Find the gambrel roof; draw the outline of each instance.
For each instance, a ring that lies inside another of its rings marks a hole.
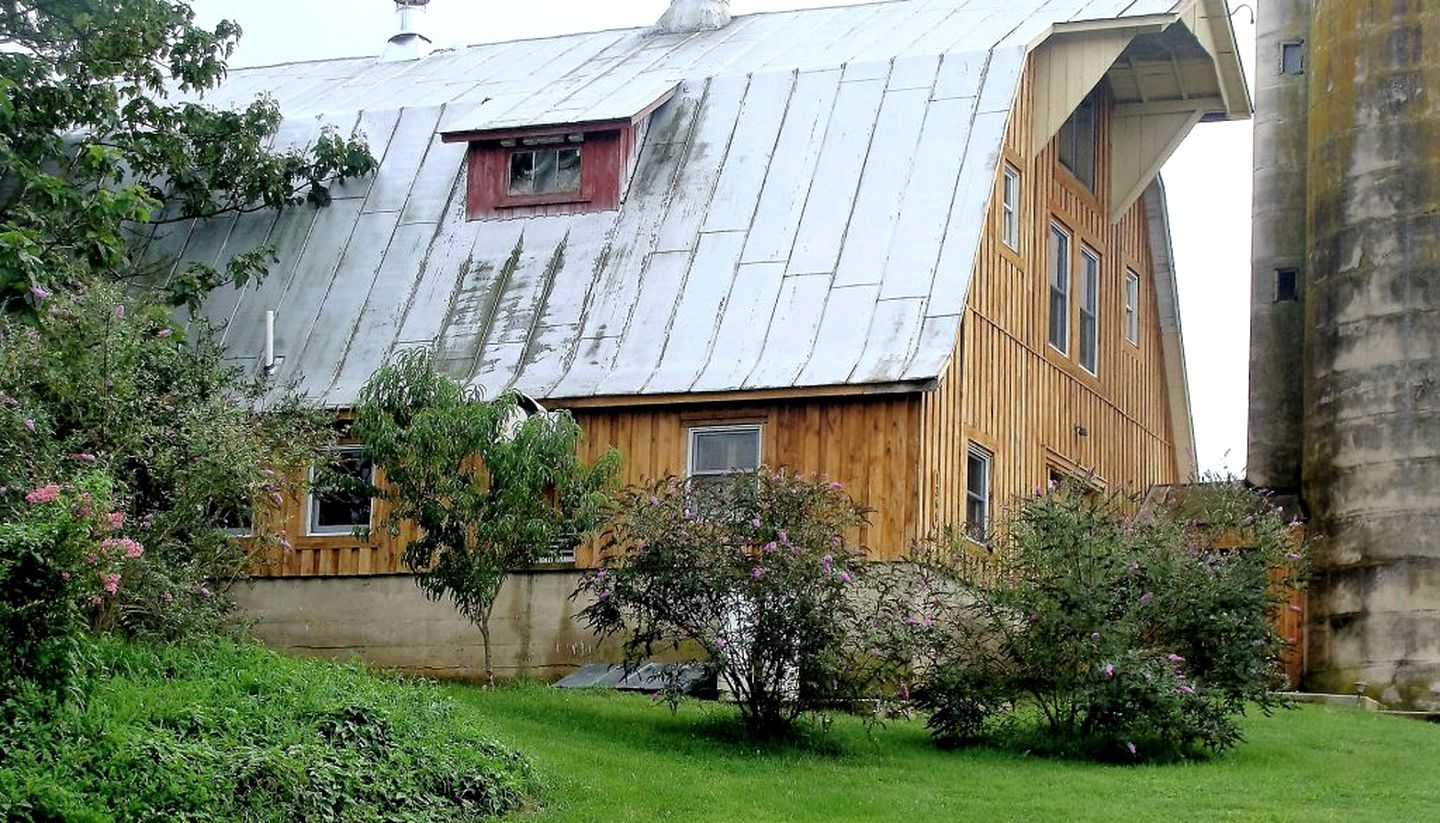
[[[223,107],[273,93],[285,115],[279,145],[304,145],[326,124],[363,129],[381,165],[376,176],[335,189],[333,205],[164,227],[155,248],[213,264],[268,240],[281,258],[260,287],[213,294],[203,315],[222,326],[229,356],[252,364],[261,353],[265,311],[276,311],[277,379],[333,406],[348,406],[367,377],[394,351],[432,345],[452,375],[495,392],[510,387],[550,399],[821,387],[918,388],[936,380],[952,357],[1006,127],[1027,55],[1045,41],[1085,32],[1158,32],[1203,19],[1219,0],[898,0],[859,6],[743,16],[719,31],[682,34],[621,30],[471,47],[400,63],[345,59],[237,70],[205,101]],[[616,212],[466,221],[463,143],[442,143],[441,133],[607,119],[633,113],[673,93],[653,114],[624,201]],[[1248,114],[1243,88],[1204,116]],[[1217,95],[1235,88],[1215,70]]]

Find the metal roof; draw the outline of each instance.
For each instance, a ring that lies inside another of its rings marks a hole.
[[[278,246],[279,262],[260,286],[214,293],[202,313],[223,331],[228,356],[252,363],[261,353],[265,311],[276,310],[277,378],[332,406],[348,406],[371,373],[394,351],[431,344],[452,375],[495,392],[514,386],[537,398],[570,398],[881,384],[920,384],[938,377],[952,355],[1009,113],[1028,51],[1057,23],[1168,13],[1172,0],[898,0],[868,5],[743,16],[719,31],[681,34],[621,30],[471,47],[402,63],[344,59],[237,70],[205,101],[223,107],[272,93],[286,116],[277,145],[303,145],[325,124],[362,128],[381,164],[376,176],[337,188],[332,206],[166,226],[157,232],[157,249],[214,264],[266,240]],[[678,84],[678,93],[655,112],[627,195],[618,211],[466,222],[462,144],[441,143],[445,131],[580,120],[644,105]]]

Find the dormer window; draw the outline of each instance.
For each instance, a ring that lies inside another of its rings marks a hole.
[[[616,94],[613,89],[594,102],[567,98],[564,112],[523,104],[488,116],[485,104],[440,131],[444,142],[466,142],[469,147],[466,164],[467,219],[495,219],[617,210],[632,173],[636,167],[650,116],[676,93],[678,86],[673,80],[652,85],[640,84]]]
[[[533,148],[517,148],[511,150],[509,158],[509,170],[508,193],[511,197],[542,194],[579,193],[581,186],[581,163],[582,151],[579,145],[539,145]],[[550,138],[542,141],[548,143],[561,143],[564,138]],[[572,135],[578,143],[584,136]]]

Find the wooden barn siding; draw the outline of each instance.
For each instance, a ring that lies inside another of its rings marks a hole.
[[[997,179],[955,355],[937,390],[924,396],[921,407],[921,522],[927,529],[964,522],[967,443],[974,441],[992,452],[992,512],[998,513],[1008,500],[1046,484],[1050,465],[1095,471],[1108,489],[1177,482],[1147,224],[1141,204],[1133,206],[1119,225],[1109,223],[1109,101],[1100,116],[1095,194],[1089,193],[1059,162],[1055,140],[1034,158],[1027,158],[1034,101],[1032,71],[1023,80],[1005,143],[1004,158],[1021,172],[1021,234],[1019,251],[1011,251],[1002,240],[1000,207],[1002,171]],[[1048,346],[1048,234],[1053,217],[1073,231],[1075,245],[1085,244],[1101,255],[1098,376],[1090,376],[1075,361],[1077,318],[1073,300],[1076,271],[1072,273],[1071,355],[1061,355]],[[1141,277],[1139,347],[1128,344],[1122,335],[1125,268],[1133,268]],[[1076,425],[1087,427],[1088,437],[1077,436]]]
[[[912,394],[818,400],[696,406],[660,406],[623,409],[576,409],[575,416],[585,434],[580,451],[591,460],[613,447],[622,453],[621,485],[686,473],[688,427],[744,422],[763,423],[763,458],[768,465],[789,467],[808,474],[820,474],[842,483],[863,504],[874,509],[868,526],[855,536],[879,558],[895,558],[905,551],[916,532],[918,508],[919,397]],[[262,516],[291,547],[269,551],[256,576],[297,577],[404,573],[401,555],[407,534],[394,541],[378,527],[369,543],[349,535],[305,536],[305,499],[297,493],[286,498],[279,510]],[[579,566],[595,563],[593,546],[576,552]],[[386,513],[384,501],[376,501],[374,524],[381,524]]]

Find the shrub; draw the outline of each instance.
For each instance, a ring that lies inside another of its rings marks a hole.
[[[661,649],[699,651],[733,691],[748,733],[761,737],[785,734],[799,715],[856,693],[855,649],[862,643],[860,582],[867,568],[850,535],[864,522],[865,512],[838,485],[780,470],[733,475],[717,485],[693,486],[673,477],[625,491],[620,501],[620,515],[602,551],[601,568],[584,580],[577,594],[593,600],[580,614],[592,629],[605,636],[624,635],[626,662],[632,668]],[[679,684],[672,682],[666,688],[673,702]]]
[[[131,572],[100,626],[127,632],[172,637],[216,628],[229,606],[221,591],[247,568],[246,550],[222,531],[227,513],[247,510],[284,492],[284,477],[274,469],[305,464],[330,435],[326,419],[287,400],[267,400],[266,388],[226,364],[208,329],[198,323],[188,331],[174,325],[170,309],[97,285],[80,295],[48,297],[35,317],[0,315],[0,521],[14,521],[27,515],[26,492],[51,484],[65,486],[95,470],[112,478],[116,505],[124,504],[127,533],[146,547],[144,557]]]
[[[7,820],[352,820],[441,821],[485,819],[514,810],[535,798],[538,783],[528,759],[484,735],[481,720],[439,693],[433,685],[376,677],[353,665],[286,659],[257,647],[224,641],[160,646],[103,639],[96,646],[98,665],[87,703],[68,705],[58,717],[20,716],[0,729],[0,818]]]
[[[1016,735],[1030,748],[1125,761],[1225,750],[1242,739],[1236,720],[1251,702],[1266,711],[1280,704],[1270,689],[1279,679],[1280,641],[1270,622],[1285,602],[1279,588],[1297,584],[1304,560],[1279,512],[1235,483],[1216,483],[1194,490],[1182,511],[1159,511],[1138,519],[1128,516],[1139,501],[1100,496],[1074,485],[1018,502],[1009,516],[1002,545],[989,562],[962,561],[955,544],[932,544],[918,552],[912,595],[892,602],[914,663],[916,704],[930,712],[929,725],[937,742],[948,747]]]

